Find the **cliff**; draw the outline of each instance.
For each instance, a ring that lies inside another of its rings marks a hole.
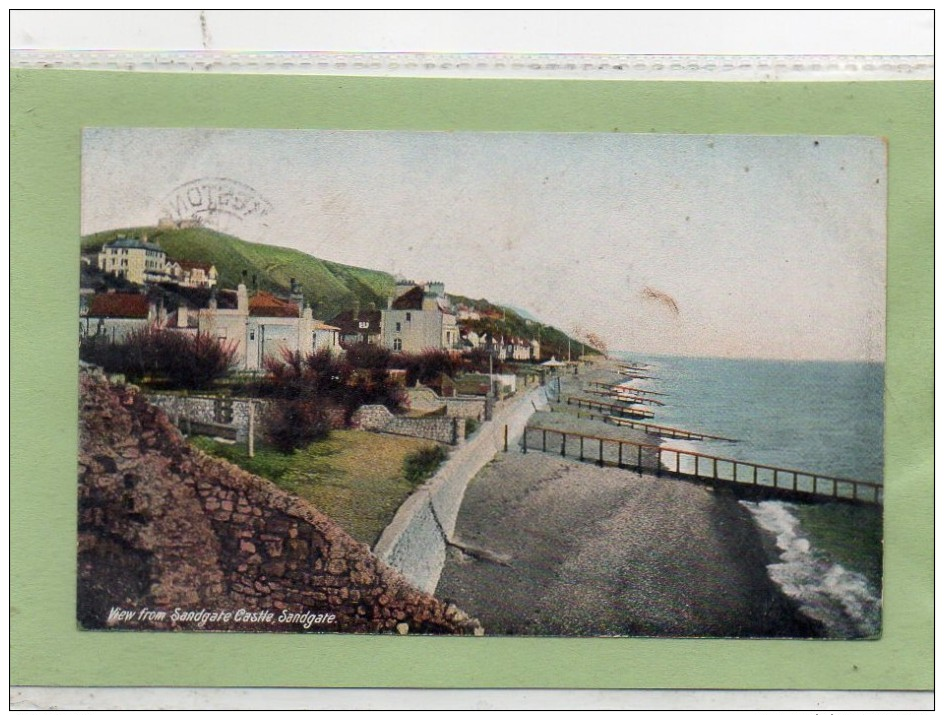
[[[164,630],[220,630],[473,633],[479,624],[458,609],[416,589],[308,503],[251,474],[191,449],[161,411],[148,404],[134,387],[110,385],[103,376],[83,372],[80,377],[80,423],[78,545],[78,621],[83,627]]]

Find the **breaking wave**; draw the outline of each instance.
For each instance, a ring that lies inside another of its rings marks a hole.
[[[881,628],[881,598],[863,575],[828,560],[815,548],[801,531],[799,521],[791,505],[780,501],[766,501],[756,502],[742,501],[760,527],[775,536],[777,548],[781,552],[780,561],[768,566],[770,576],[786,595],[796,601],[802,613],[824,624],[828,637],[839,638],[877,637]]]

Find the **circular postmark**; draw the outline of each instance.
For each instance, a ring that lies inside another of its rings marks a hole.
[[[240,223],[249,219],[259,219],[267,215],[272,207],[268,200],[249,185],[231,179],[219,177],[211,177],[192,180],[178,185],[167,194],[162,202],[161,221],[173,223],[178,226],[201,225],[224,230],[235,223]]]

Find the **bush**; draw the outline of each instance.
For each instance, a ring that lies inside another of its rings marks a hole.
[[[275,402],[266,413],[264,424],[268,441],[279,451],[288,454],[313,442],[329,437],[331,429],[331,421],[328,409],[322,401],[315,399],[292,399]]]
[[[425,481],[435,473],[441,463],[446,459],[447,451],[443,446],[432,446],[420,450],[409,455],[404,459],[403,476],[409,483],[415,486]]]
[[[480,424],[479,420],[471,417],[467,417],[465,421],[465,433],[467,437],[475,432],[479,428]]]
[[[391,356],[391,366],[407,370],[407,384],[415,385],[417,381],[428,383],[442,374],[455,377],[461,365],[461,359],[452,356],[444,350],[428,349],[418,354],[406,353],[398,353]]]
[[[191,334],[173,330],[164,330],[155,324],[130,333],[124,341],[111,343],[103,336],[85,337],[80,344],[80,356],[82,360],[98,365],[107,372],[124,374],[132,382],[147,378],[163,381],[169,388],[204,389],[229,373],[234,361],[236,345],[223,342],[205,333]]]
[[[297,352],[286,351],[280,359],[267,359],[265,365],[268,374],[253,392],[256,396],[272,398],[277,401],[265,424],[269,440],[280,450],[288,452],[329,436],[331,428],[349,424],[354,412],[363,404],[380,404],[397,411],[405,400],[404,390],[390,376],[385,365],[390,353],[380,348],[368,346],[354,352],[353,364],[349,356],[340,357],[324,350],[304,356]]]

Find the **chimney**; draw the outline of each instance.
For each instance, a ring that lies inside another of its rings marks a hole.
[[[360,307],[359,300],[355,299],[352,312],[352,319],[356,321],[359,317],[359,313]]]
[[[301,288],[294,277],[290,279],[290,289],[291,291],[289,300],[297,306],[299,313],[301,317],[304,306],[304,297],[301,291]]]

